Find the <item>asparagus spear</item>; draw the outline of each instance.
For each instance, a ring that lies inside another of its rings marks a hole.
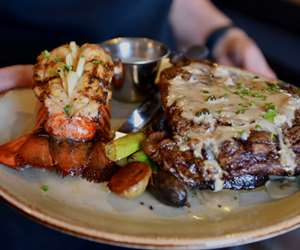
[[[109,159],[113,161],[117,161],[123,158],[127,157],[132,154],[139,150],[141,148],[141,144],[144,140],[145,138],[145,134],[141,132],[137,132],[139,133],[135,133],[129,134],[125,136],[112,141],[105,146],[105,151],[106,155]]]
[[[143,150],[140,150],[136,152],[127,158],[128,162],[142,162],[148,164],[152,169],[155,173],[157,171],[158,167],[144,152]]]
[[[128,157],[128,162],[142,162],[146,163],[150,165],[150,160],[146,154],[145,155],[144,151],[140,150],[136,152],[135,153]]]
[[[122,167],[128,164],[128,158],[123,158],[115,162],[118,166]]]

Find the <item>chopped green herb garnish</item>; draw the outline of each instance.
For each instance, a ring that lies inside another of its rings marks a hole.
[[[100,60],[96,60],[92,61],[93,64],[100,65],[98,64],[103,65],[104,65],[104,62]]]
[[[243,107],[240,108],[234,113],[238,114],[242,114],[246,112],[247,108]]]
[[[50,58],[50,54],[48,50],[44,50],[42,53],[43,57],[48,60]]]
[[[264,95],[258,92],[253,92],[251,96],[264,100],[266,100],[267,97]]]
[[[42,185],[41,188],[42,191],[47,192],[49,189],[50,188],[46,185]]]
[[[239,89],[241,89],[243,85],[241,82],[237,82],[236,84],[236,88]]]
[[[270,92],[275,92],[275,93],[280,91],[280,88],[277,84],[268,82],[267,83],[266,82],[267,86],[266,90]]]
[[[237,111],[234,113],[238,114],[242,114],[246,112],[251,105],[251,103],[239,103],[238,105],[239,107]]]
[[[71,71],[72,67],[71,65],[65,64],[64,64],[63,68],[64,66],[64,70],[68,71],[67,72]]]
[[[244,140],[247,139],[245,138],[249,136],[248,135],[247,131],[243,130],[237,130],[235,135],[233,136],[236,138]]]
[[[240,92],[240,94],[246,96],[250,96],[251,95],[251,91],[247,88],[242,88]]]
[[[266,103],[264,107],[266,110],[266,111],[271,110],[276,110],[276,106],[272,103]]]
[[[242,137],[245,132],[245,130],[242,130],[238,131],[239,138],[240,137]]]
[[[244,95],[249,96],[250,94],[250,90],[247,86],[246,88],[242,83],[237,83],[236,85],[236,89],[239,91],[234,92],[239,95]]]
[[[57,63],[62,62],[64,60],[60,57],[55,57],[54,61]]]
[[[256,124],[255,129],[262,129],[262,127],[258,124]]]
[[[276,118],[277,112],[276,110],[268,110],[263,116],[263,118],[271,122],[275,122],[274,121],[275,116]]]
[[[71,106],[70,105],[66,105],[63,109],[64,109],[64,113],[68,116],[70,116]]]
[[[202,93],[207,94],[211,93],[207,90],[203,90]]]
[[[235,94],[239,96],[241,97],[239,98],[245,99],[246,96],[252,97],[259,98],[263,100],[267,99],[266,98],[266,96],[265,96],[259,92],[255,91],[253,91],[247,87],[246,87],[242,84],[237,82],[236,87],[237,90],[233,92]]]
[[[274,122],[274,119],[277,114],[276,106],[272,103],[266,103],[264,107],[266,111],[266,112],[263,116],[263,118],[269,121]]]

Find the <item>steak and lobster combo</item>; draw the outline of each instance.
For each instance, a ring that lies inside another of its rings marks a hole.
[[[96,44],[85,44],[79,47],[74,41],[49,51],[45,50],[37,58],[33,73],[34,85],[33,90],[40,104],[35,125],[32,132],[0,146],[0,163],[16,169],[21,169],[27,166],[55,171],[63,176],[70,175],[80,176],[94,182],[106,182],[111,191],[126,198],[135,198],[147,189],[158,199],[165,204],[178,207],[188,205],[188,190],[209,189],[216,192],[225,189],[253,189],[264,184],[272,176],[295,176],[300,174],[300,100],[298,87],[276,80],[270,80],[245,71],[205,61],[183,60],[170,65],[160,73],[158,84],[163,111],[155,117],[149,125],[141,131],[116,138],[115,132],[111,127],[110,104],[112,93],[111,87],[115,72],[120,70],[120,63],[114,62],[108,52]]]

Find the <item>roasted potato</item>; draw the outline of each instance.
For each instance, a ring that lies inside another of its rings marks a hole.
[[[119,169],[116,174],[113,176],[108,184],[109,189],[113,192],[123,197],[131,199],[136,197],[142,194],[145,190],[147,186],[152,173],[151,167],[145,163],[137,162],[132,162]]]
[[[188,194],[184,184],[178,180],[175,176],[168,172],[161,170],[156,173],[153,174],[151,180],[149,184],[149,190],[153,196],[157,198],[158,200],[167,205],[175,207],[181,207],[187,204],[187,198]]]

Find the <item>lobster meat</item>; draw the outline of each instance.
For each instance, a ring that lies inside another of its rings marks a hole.
[[[85,44],[80,47],[74,42],[67,44],[54,49],[50,52],[44,50],[37,58],[37,62],[34,66],[33,73],[34,86],[33,90],[41,105],[37,117],[35,126],[32,132],[17,139],[6,143],[0,146],[0,163],[18,169],[27,165],[56,171],[64,175],[81,175],[91,181],[99,182],[109,179],[116,169],[115,165],[105,156],[104,145],[114,137],[110,124],[111,83],[116,65],[106,51],[97,44]]]

